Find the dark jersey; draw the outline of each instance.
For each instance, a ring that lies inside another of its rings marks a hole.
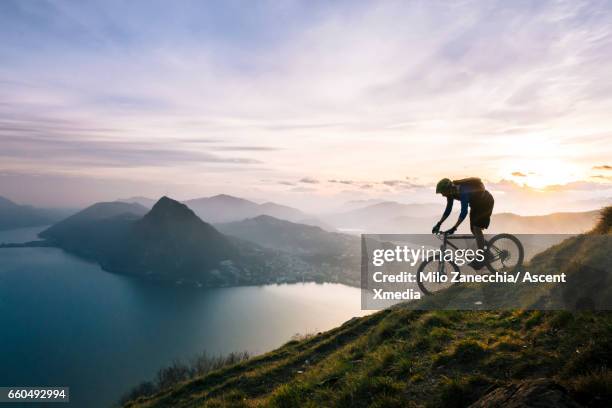
[[[471,207],[477,206],[479,201],[482,199],[483,194],[486,190],[482,181],[478,178],[473,177],[453,181],[453,183],[456,187],[453,191],[447,198],[447,205],[443,217],[444,218],[448,217],[452,210],[454,199],[461,202],[460,220],[466,217],[468,213],[468,208]]]

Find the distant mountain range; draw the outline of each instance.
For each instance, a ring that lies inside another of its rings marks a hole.
[[[4,197],[0,197],[0,230],[30,227],[48,225],[54,223],[70,214],[72,210],[64,209],[49,209],[37,208],[26,205],[19,205]]]
[[[298,221],[309,218],[309,216],[297,209],[290,207],[270,202],[259,204],[245,199],[223,194],[211,197],[199,198],[185,201],[184,203],[194,210],[195,213],[203,219],[213,223],[227,222],[251,218],[260,215],[269,215],[274,217],[291,221]]]
[[[144,204],[150,203],[145,197],[95,204],[53,225],[39,235],[46,241],[24,244],[32,246],[57,246],[76,254],[99,262],[105,270],[166,280],[190,282],[202,286],[241,285],[308,280],[340,282],[359,285],[360,244],[357,236],[327,231],[319,227],[286,220],[306,216],[300,210],[272,203],[259,204],[233,196],[219,195],[212,197],[186,201],[189,205],[164,197],[159,200],[149,210]],[[404,204],[393,202],[380,202],[327,218],[339,225],[365,226],[364,231],[372,233],[428,233],[443,209],[427,204]],[[494,214],[489,232],[576,234],[591,229],[597,222],[599,211],[580,213],[555,213],[547,215],[526,217],[508,213]],[[42,210],[17,205],[7,200],[0,200],[0,209],[6,214],[26,214],[30,216],[19,224],[49,223],[52,218]],[[221,220],[236,218],[239,221],[208,223],[202,218]],[[278,217],[263,215],[258,212],[276,213]],[[470,223],[466,220],[462,228],[467,231]],[[454,221],[456,213],[448,221],[449,227]],[[13,216],[10,221],[20,220],[19,216]]]
[[[96,204],[52,226],[40,234],[46,243],[98,262],[107,271],[208,287],[304,281],[330,281],[357,284],[360,270],[356,268],[343,272],[318,259],[309,259],[304,252],[300,258],[286,247],[284,252],[264,239],[264,245],[259,245],[254,235],[250,235],[254,242],[221,233],[216,228],[200,219],[187,205],[163,196],[150,210],[137,203],[112,202]],[[317,229],[321,235],[332,234],[315,227],[294,224],[289,228],[306,230]],[[275,220],[287,228],[290,222]],[[39,240],[30,246],[43,246]]]
[[[350,230],[379,232],[381,228],[386,228],[391,220],[398,217],[406,216],[416,218],[429,218],[440,212],[439,205],[431,204],[407,204],[391,201],[385,201],[358,207],[348,211],[330,214],[324,217],[324,220],[340,230]],[[364,202],[369,204],[369,200]]]
[[[246,199],[224,194],[220,194],[210,197],[206,197],[187,200],[182,202],[190,208],[203,220],[210,223],[221,223],[244,220],[244,219],[256,217],[260,215],[266,215],[285,220],[307,224],[320,226],[324,228],[332,228],[313,217],[295,208],[271,202],[267,202],[260,204]],[[155,200],[144,197],[134,197],[130,198],[117,200],[122,202],[137,203],[149,208],[155,204]]]
[[[432,227],[440,218],[444,209],[444,205],[436,204],[405,204],[394,202],[383,202],[362,207],[342,213],[333,214],[326,216],[325,220],[341,231],[360,233],[399,233],[412,234],[421,233],[426,234],[430,233]],[[597,223],[599,210],[583,212],[562,212],[536,216],[525,216],[509,213],[493,214],[490,226],[486,233],[498,233],[502,232],[532,234],[573,234],[580,233],[590,230]],[[450,228],[459,216],[457,207],[443,226]],[[469,218],[464,221],[459,232],[469,232]]]
[[[501,213],[492,215],[490,226],[485,232],[491,234],[504,232],[518,234],[575,234],[582,233],[591,229],[596,225],[599,217],[599,210],[594,211],[553,213],[537,216],[524,216],[511,213]],[[429,233],[432,227],[438,220],[440,215],[433,217],[424,218],[408,217],[399,217],[391,220],[385,224],[387,231],[395,233]],[[458,217],[458,213],[453,213],[446,221],[443,228],[452,226]],[[461,226],[460,232],[469,232],[469,216]]]
[[[562,212],[536,216],[522,216],[510,213],[506,213],[494,214],[492,221],[492,230],[498,232],[504,232],[528,234],[544,233],[551,234],[568,234],[583,233],[592,229],[599,222],[600,210],[595,211],[581,212]]]

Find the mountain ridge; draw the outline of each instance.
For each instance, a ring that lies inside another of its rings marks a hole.
[[[315,257],[297,256],[287,251],[262,246],[255,242],[221,233],[212,225],[204,221],[185,204],[164,196],[149,210],[139,204],[118,202],[96,203],[67,219],[50,227],[38,235],[47,241],[30,242],[29,246],[47,246],[54,245],[83,257],[96,261],[107,271],[166,281],[183,282],[198,286],[217,287],[305,281],[339,282],[358,285],[358,270],[339,270]],[[17,247],[7,243],[6,248]]]
[[[7,198],[0,196],[0,230],[4,230],[47,225],[60,220],[70,213],[70,210],[58,209],[51,209],[39,208],[28,205],[24,205],[18,204]]]

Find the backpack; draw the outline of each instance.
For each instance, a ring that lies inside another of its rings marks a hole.
[[[463,187],[467,187],[469,192],[481,192],[485,191],[485,187],[483,183],[480,178],[472,177],[468,178],[462,179],[452,181],[455,184]]]

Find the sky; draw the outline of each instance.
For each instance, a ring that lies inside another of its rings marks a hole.
[[[412,202],[439,202],[432,189],[438,178],[482,177],[502,210],[527,213],[594,208],[612,199],[612,1],[542,1],[258,1],[0,1],[0,180],[0,194],[19,202],[49,206],[78,206],[135,195],[184,199],[225,193],[262,201],[275,201],[318,212],[351,200],[384,199]]]

